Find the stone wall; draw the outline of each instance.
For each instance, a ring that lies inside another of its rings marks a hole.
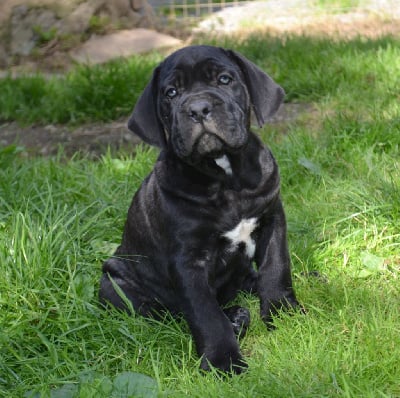
[[[16,64],[33,55],[38,57],[48,55],[53,51],[65,51],[89,38],[92,34],[104,34],[120,29],[127,29],[139,27],[154,28],[156,21],[152,8],[146,0],[31,0],[1,0],[0,7],[0,67],[5,67]]]

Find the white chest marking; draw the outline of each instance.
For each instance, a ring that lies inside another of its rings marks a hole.
[[[231,249],[235,250],[240,243],[244,243],[245,247],[245,252],[248,257],[251,258],[253,257],[255,253],[256,245],[254,241],[251,237],[251,233],[254,231],[257,226],[257,218],[251,218],[249,219],[244,219],[233,229],[223,234],[224,237],[231,241]]]
[[[233,174],[230,162],[227,156],[225,155],[224,155],[219,158],[216,158],[215,160],[216,164],[224,170],[227,175],[231,175]]]

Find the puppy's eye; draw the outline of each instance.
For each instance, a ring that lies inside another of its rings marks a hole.
[[[233,80],[229,75],[225,74],[218,76],[218,83],[222,84],[223,85],[228,85]]]
[[[167,89],[165,93],[166,96],[170,99],[174,98],[178,93],[176,89],[174,87],[170,87],[172,88]]]

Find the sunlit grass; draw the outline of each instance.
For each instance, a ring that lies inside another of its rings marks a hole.
[[[112,383],[125,371],[149,375],[157,382],[160,396],[183,397],[399,397],[400,323],[398,313],[400,298],[400,116],[398,102],[399,51],[394,38],[375,41],[331,42],[322,39],[290,38],[283,43],[267,37],[236,44],[228,39],[218,44],[234,47],[262,66],[286,88],[289,101],[313,102],[315,110],[312,118],[290,123],[283,136],[273,124],[259,132],[271,148],[280,166],[283,198],[287,216],[295,286],[299,298],[307,310],[307,314],[282,315],[276,319],[277,330],[268,333],[259,317],[257,298],[242,296],[238,300],[251,309],[252,321],[248,334],[241,342],[241,348],[249,364],[249,370],[239,377],[223,378],[213,373],[205,375],[198,370],[199,363],[186,322],[167,316],[163,323],[100,310],[97,303],[97,292],[102,263],[119,242],[131,197],[151,168],[157,155],[155,150],[138,149],[135,156],[113,156],[109,153],[96,163],[78,155],[72,159],[26,158],[22,148],[0,148],[0,397],[20,397],[29,392],[41,396],[94,397],[106,397]],[[32,98],[32,114],[27,104],[19,106],[19,120],[32,121],[41,104]],[[59,116],[62,120],[74,121],[98,118],[98,113],[87,112],[81,102],[81,117]],[[136,90],[140,91],[151,72],[149,68],[137,82]],[[40,91],[41,84],[31,82],[25,93]],[[101,109],[95,95],[91,104],[87,96],[88,109]],[[98,93],[104,93],[103,80],[93,84]],[[318,271],[321,277],[307,277],[311,271]],[[126,100],[132,106],[135,97]]]

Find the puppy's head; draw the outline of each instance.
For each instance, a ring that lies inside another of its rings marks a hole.
[[[137,102],[128,124],[129,128],[146,142],[164,148],[169,147],[181,159],[194,166],[199,165],[206,159],[216,159],[242,149],[247,142],[252,113],[260,127],[278,109],[283,99],[284,91],[271,78],[247,59],[235,52],[209,46],[191,46],[179,50],[168,57],[155,69],[152,79]]]

